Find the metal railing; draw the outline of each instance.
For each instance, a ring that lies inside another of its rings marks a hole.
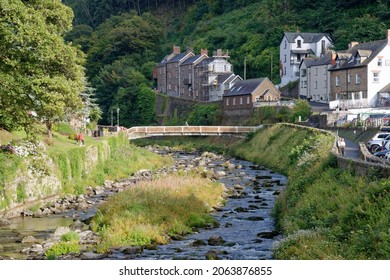
[[[250,132],[255,131],[262,126],[140,126],[129,128],[127,131],[130,139],[145,138],[145,137],[160,136],[216,136],[229,135],[241,137],[246,134]]]

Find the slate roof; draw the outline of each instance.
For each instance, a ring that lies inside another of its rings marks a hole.
[[[218,85],[219,84],[221,84],[227,81],[233,74],[232,73],[228,73],[226,74],[222,74],[217,76]]]
[[[314,64],[318,61],[318,58],[305,58],[301,61],[301,65],[299,66],[302,66],[302,64],[306,64],[304,65],[308,68]]]
[[[157,67],[161,67],[165,65],[167,62],[168,56],[165,56],[160,62],[157,66]]]
[[[178,54],[172,58],[172,59],[167,62],[168,63],[178,62],[185,57],[188,53],[181,53],[179,54]]]
[[[375,41],[364,43],[362,43],[354,46],[349,52],[351,54],[350,58],[338,67],[336,66],[330,69],[331,70],[347,69],[349,68],[360,67],[368,65],[378,54],[387,44],[387,39],[383,40]],[[355,58],[357,54],[358,55],[366,57],[368,55],[369,55],[367,59],[366,59],[360,63],[356,62]]]
[[[199,54],[191,57],[190,57],[181,64],[182,65],[187,65],[192,64],[197,60],[203,56],[200,54]]]
[[[322,57],[313,63],[311,66],[316,66],[327,65],[331,64],[332,60],[332,54],[333,53],[329,52],[327,53]]]
[[[300,36],[303,38],[303,42],[306,43],[315,43],[319,41],[325,36],[331,41],[332,41],[327,33],[309,33],[291,32],[284,32],[284,36],[287,38],[288,42],[293,43],[295,39],[299,36]]]
[[[229,91],[224,94],[224,96],[233,96],[248,95],[252,94],[255,89],[266,79],[264,78],[259,78],[255,79],[250,79],[236,82]]]
[[[388,84],[383,88],[379,91],[377,92],[380,93],[390,93],[390,83]]]

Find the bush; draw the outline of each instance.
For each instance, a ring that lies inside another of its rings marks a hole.
[[[78,253],[80,252],[80,248],[78,242],[74,241],[62,241],[58,243],[56,243],[49,249],[45,252],[45,256],[49,259],[55,259],[59,256],[64,255],[71,253]]]

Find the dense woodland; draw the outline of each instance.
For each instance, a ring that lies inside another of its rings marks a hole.
[[[154,101],[155,97],[153,89],[155,85],[152,76],[153,67],[166,55],[170,53],[174,44],[180,46],[182,50],[192,48],[195,53],[199,53],[200,49],[207,48],[210,54],[217,49],[228,50],[235,73],[244,76],[244,61],[246,65],[246,78],[269,77],[275,84],[279,84],[279,44],[284,31],[319,32],[328,32],[333,39],[337,49],[345,49],[350,41],[362,42],[383,39],[390,24],[390,3],[384,0],[348,0],[344,1],[328,0],[173,0],[65,0],[61,2],[57,0],[40,0],[28,1],[17,0],[13,1],[1,1],[1,14],[0,39],[5,42],[0,49],[0,55],[3,59],[8,53],[17,39],[8,37],[11,24],[21,11],[47,18],[44,27],[26,18],[26,24],[37,37],[35,43],[43,40],[47,46],[52,37],[64,37],[66,41],[61,43],[73,53],[72,59],[77,67],[82,64],[85,68],[85,84],[93,92],[102,111],[101,123],[110,125],[112,112],[120,109],[120,124],[127,126],[155,123]],[[51,47],[52,52],[69,56],[68,51],[55,47]],[[5,76],[12,65],[0,64],[1,74]],[[32,60],[23,53],[15,62],[23,65],[24,59]],[[8,125],[14,123],[0,114],[0,124],[8,121]],[[68,26],[72,19],[72,15],[63,4],[73,9],[73,26]],[[50,29],[56,24],[59,32],[50,33]],[[18,7],[10,17],[9,6]],[[46,28],[48,33],[41,34],[36,30]],[[67,73],[70,64],[66,64],[62,70]],[[56,62],[56,55],[46,56]],[[36,105],[26,94],[26,101]],[[27,71],[18,66],[21,75]],[[60,15],[50,8],[65,12]],[[9,106],[4,106],[3,110],[11,111]],[[35,111],[37,106],[26,106]],[[56,119],[62,117],[56,110]],[[49,71],[53,68],[45,68],[41,71]],[[30,35],[26,31],[25,38]],[[12,103],[12,97],[7,104]],[[20,91],[26,90],[21,86]]]
[[[360,42],[383,39],[386,35],[386,31],[390,26],[390,9],[388,1],[378,0],[351,0],[347,1],[325,0],[183,0],[162,1],[143,0],[105,0],[101,1],[87,0],[67,0],[63,2],[73,8],[75,14],[73,31],[67,35],[67,39],[81,45],[82,50],[87,54],[87,74],[97,94],[103,113],[103,122],[108,123],[111,109],[119,107],[125,113],[120,117],[124,125],[145,124],[153,120],[153,107],[146,107],[154,96],[146,88],[153,88],[152,71],[154,65],[170,52],[174,44],[181,46],[182,50],[190,47],[196,52],[205,47],[211,52],[219,48],[230,51],[230,61],[234,67],[234,72],[244,77],[244,60],[246,64],[246,77],[251,78],[268,76],[276,85],[279,81],[279,44],[284,31],[319,32],[328,32],[332,36],[337,49],[345,49],[350,41]],[[141,85],[147,85],[143,89],[145,96],[140,95]],[[146,115],[138,113],[145,109]]]

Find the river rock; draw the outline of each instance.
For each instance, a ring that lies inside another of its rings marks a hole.
[[[208,245],[213,246],[217,246],[222,245],[226,242],[225,241],[220,235],[212,235],[208,240]]]
[[[206,256],[205,256],[207,260],[220,260],[219,255],[218,257],[218,252],[215,250],[209,250],[206,254]]]
[[[33,243],[37,242],[37,239],[33,236],[26,236],[22,239],[21,243],[25,244],[26,243]]]
[[[0,219],[0,227],[2,227],[7,226],[11,224],[9,220],[5,219]]]
[[[101,254],[90,252],[85,252],[80,255],[80,259],[85,260],[97,260],[102,259],[108,256],[105,254]]]
[[[58,227],[53,234],[53,237],[56,238],[60,238],[62,235],[67,233],[71,231],[69,227]]]
[[[21,213],[23,217],[24,216],[33,216],[34,212],[33,214],[33,211],[26,209],[28,210],[25,210]]]
[[[195,247],[204,246],[206,245],[206,242],[202,240],[197,240],[193,242],[192,241],[191,246]]]
[[[93,189],[93,191],[95,195],[99,195],[103,193],[104,193],[104,188],[102,187],[97,187]],[[111,183],[110,186],[112,186]]]
[[[272,239],[276,236],[280,234],[276,231],[271,231],[273,232],[261,232],[257,234],[258,237],[266,239]]]

